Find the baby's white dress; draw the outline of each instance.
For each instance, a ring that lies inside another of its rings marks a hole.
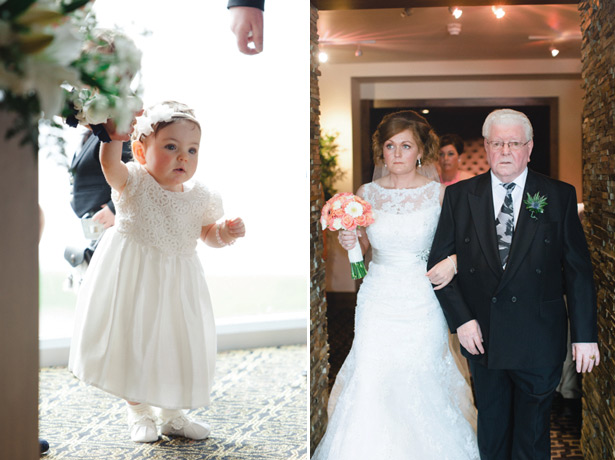
[[[106,231],[95,252],[78,294],[74,333],[70,349],[69,369],[83,381],[124,399],[169,409],[186,409],[200,407],[208,404],[214,374],[216,351],[215,327],[210,298],[202,267],[196,252],[201,227],[213,223],[224,214],[220,197],[197,182],[186,182],[183,193],[165,191],[144,168],[136,163],[128,163],[129,178],[121,195],[114,191],[112,195],[116,208],[116,225]]]

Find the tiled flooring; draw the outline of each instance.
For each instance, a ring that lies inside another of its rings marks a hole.
[[[356,298],[353,294],[343,294],[327,295],[328,307],[328,329],[330,349],[330,385],[332,385],[336,375],[351,346],[354,333],[354,309]],[[581,400],[565,400],[557,397],[554,402],[551,417],[551,433],[552,459],[583,460],[580,444],[581,418]]]

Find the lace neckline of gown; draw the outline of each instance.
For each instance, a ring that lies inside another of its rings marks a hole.
[[[388,188],[381,185],[374,181],[370,182],[380,189],[385,191],[396,192],[406,192],[419,191],[424,189],[427,187],[431,186],[435,183],[438,183],[434,181],[427,182],[426,184],[417,187],[401,188]]]
[[[420,210],[428,209],[432,207],[439,208],[439,200],[441,184],[437,182],[433,181],[415,188],[408,188],[392,189],[386,188],[375,182],[372,182],[366,185],[364,197],[372,206],[375,211],[380,211],[395,214],[408,214]]]

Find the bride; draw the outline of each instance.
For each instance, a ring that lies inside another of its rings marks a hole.
[[[444,187],[418,173],[421,165],[435,159],[439,145],[438,138],[425,119],[413,111],[402,111],[385,116],[372,137],[376,164],[383,162],[388,174],[359,188],[357,194],[372,204],[375,222],[359,235],[358,242],[364,251],[371,245],[373,254],[368,273],[358,293],[355,321],[355,338],[350,352],[337,376],[330,398],[328,428],[312,458],[316,460],[448,460],[479,460],[476,438],[476,412],[469,387],[456,366],[448,346],[447,325],[433,290],[449,283],[456,271],[455,256],[447,257],[426,274],[426,261],[438,221]],[[346,250],[354,247],[358,240],[352,232],[340,231],[339,241]]]

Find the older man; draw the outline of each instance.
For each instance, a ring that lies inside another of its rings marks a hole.
[[[436,291],[451,331],[458,334],[463,353],[469,360],[475,388],[478,417],[478,442],[482,460],[550,459],[550,409],[555,389],[559,383],[566,352],[568,321],[570,325],[573,354],[578,372],[590,372],[600,359],[597,343],[596,302],[591,263],[584,234],[578,217],[574,187],[531,171],[528,167],[533,146],[533,132],[530,120],[522,113],[507,108],[490,113],[483,126],[484,143],[491,171],[450,186],[446,190],[439,223],[429,260],[429,268],[450,254],[457,254],[458,274],[446,288]],[[563,301],[567,295],[568,309]]]

